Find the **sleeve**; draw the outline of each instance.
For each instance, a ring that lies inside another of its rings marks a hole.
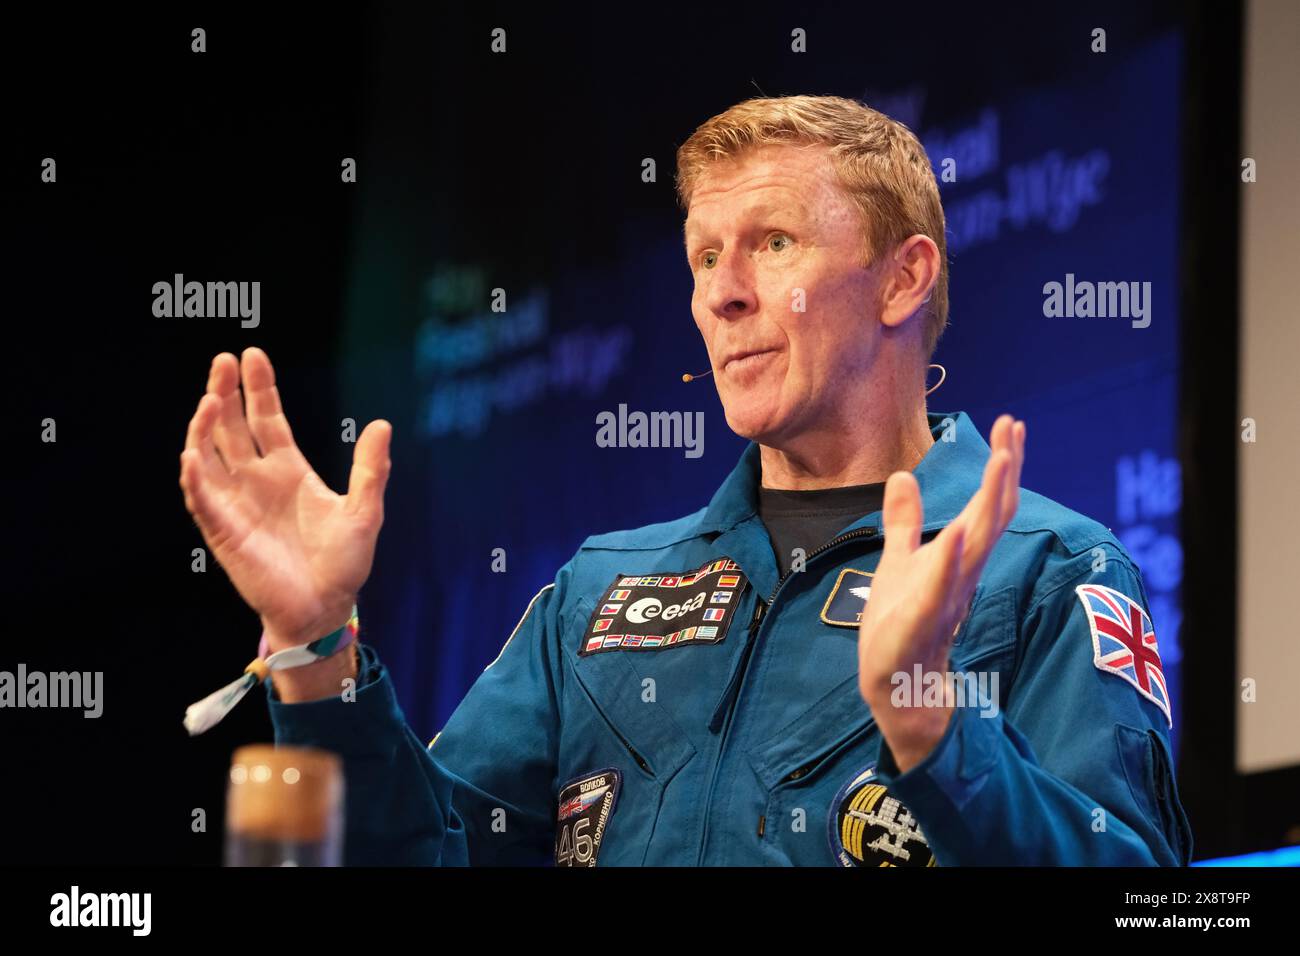
[[[344,865],[411,865],[450,866],[466,864],[465,832],[453,803],[454,779],[427,754],[426,748],[405,721],[389,675],[371,646],[359,647],[358,684],[354,701],[340,697],[290,705],[277,700],[272,683],[266,684],[276,744],[314,747],[340,754],[344,767],[345,795]]]
[[[1125,667],[1123,645],[1106,638],[1126,619],[1131,630],[1151,631],[1141,577],[1122,552],[1108,543],[1103,563],[1087,555],[1070,563],[1032,603],[1024,621],[1024,652],[1003,709],[957,706],[942,739],[922,762],[902,774],[884,742],[878,768],[881,780],[913,812],[941,865],[1187,865],[1191,854],[1191,833],[1173,781],[1169,743],[1169,701],[1156,653],[1138,650],[1133,666]]]
[[[536,595],[500,653],[471,688],[442,731],[427,748],[405,722],[390,678],[372,648],[362,645],[356,701],[332,699],[299,704],[280,703],[267,685],[276,744],[315,746],[339,753],[344,760],[346,821],[345,856],[346,865],[395,865],[538,864],[550,860],[554,835],[554,794],[559,728],[554,643],[559,620],[557,586],[553,583]]]
[[[450,772],[456,785],[456,803],[467,838],[470,865],[541,865],[553,862],[554,852],[562,671],[560,649],[562,593],[568,570],[535,596],[496,659],[485,670],[430,745],[431,757]]]

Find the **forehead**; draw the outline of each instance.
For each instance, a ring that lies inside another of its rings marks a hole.
[[[721,160],[707,167],[700,176],[693,191],[685,225],[686,234],[711,227],[744,212],[778,211],[810,218],[847,203],[847,198],[840,189],[828,148],[822,144],[802,145],[768,145],[751,150],[734,159]]]

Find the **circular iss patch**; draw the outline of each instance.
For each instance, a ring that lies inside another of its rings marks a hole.
[[[889,867],[893,866],[932,867],[937,865],[926,839],[912,813],[877,780],[876,764],[872,763],[843,786],[832,802],[828,819],[828,833],[831,849],[839,863],[846,867]]]

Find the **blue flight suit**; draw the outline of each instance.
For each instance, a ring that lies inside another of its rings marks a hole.
[[[1144,668],[1124,667],[1121,645],[1102,636],[1087,604],[1115,606],[1140,634],[1146,597],[1139,571],[1112,534],[1098,523],[1023,489],[1018,511],[993,551],[952,649],[951,671],[984,675],[986,698],[956,708],[943,738],[920,764],[901,774],[859,691],[854,581],[868,584],[883,545],[879,513],[866,514],[808,557],[802,570],[779,575],[767,532],[758,515],[759,449],[752,444],[706,508],[677,521],[591,537],[530,604],[516,629],[429,747],[405,723],[390,679],[370,646],[362,646],[357,698],[284,705],[267,686],[277,743],[328,748],[343,755],[347,783],[345,860],[351,864],[540,864],[554,862],[611,865],[1186,865],[1192,839],[1173,779],[1163,681],[1148,664],[1155,655],[1129,648]],[[722,638],[604,650],[600,620],[621,583],[687,580],[691,571],[724,563],[742,577]],[[914,472],[923,494],[926,541],[958,514],[979,486],[990,448],[964,413],[928,416],[936,441]],[[613,788],[599,820],[586,808]],[[576,823],[556,827],[567,812]]]

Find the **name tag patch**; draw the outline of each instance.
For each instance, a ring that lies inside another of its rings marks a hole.
[[[870,595],[874,573],[848,568],[841,571],[832,587],[820,615],[820,620],[828,625],[856,628],[860,626],[862,614]],[[969,606],[967,612],[958,623],[954,631],[954,637],[958,635],[970,612]]]
[[[820,618],[824,623],[836,626],[856,627],[860,625],[862,612],[869,597],[873,573],[847,568],[840,572],[823,607]]]
[[[689,644],[713,644],[724,639],[747,581],[735,561],[722,558],[689,572],[640,576],[619,575],[603,593],[582,640],[580,657],[613,650],[658,650]]]
[[[615,807],[621,782],[621,774],[617,769],[607,768],[577,779],[565,785],[560,791],[558,799],[555,863],[556,867],[594,867],[611,816]]]

